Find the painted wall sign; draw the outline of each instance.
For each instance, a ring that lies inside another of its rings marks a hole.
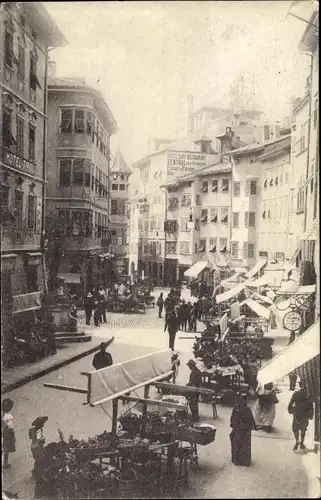
[[[283,324],[284,328],[290,331],[294,331],[299,330],[302,324],[302,320],[301,316],[298,312],[294,311],[288,311],[290,312],[286,313],[283,319]]]
[[[10,167],[15,168],[18,170],[24,171],[28,173],[35,174],[35,164],[21,157],[14,153],[7,150],[7,149],[3,148],[3,155],[2,160],[4,164]]]
[[[167,152],[167,172],[170,176],[172,174],[176,175],[189,173],[194,171],[199,168],[204,167],[211,165],[214,161],[215,156],[211,154],[204,154],[196,152]]]

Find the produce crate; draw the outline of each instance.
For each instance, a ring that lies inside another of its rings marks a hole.
[[[215,441],[216,433],[216,428],[211,428],[206,431],[191,427],[187,428],[186,427],[182,427],[178,429],[178,430],[176,435],[177,439],[191,443],[196,444],[203,445],[207,445]]]

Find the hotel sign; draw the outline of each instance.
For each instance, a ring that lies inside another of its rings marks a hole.
[[[29,161],[13,152],[6,150],[8,149],[2,148],[2,161],[4,165],[14,168],[23,172],[24,171],[33,175],[35,174],[35,164]]]
[[[208,166],[214,163],[216,155],[210,154],[204,154],[195,152],[170,152],[170,150],[167,154],[167,172],[169,175],[173,175],[177,176],[187,174],[193,172],[198,169],[204,167]]]

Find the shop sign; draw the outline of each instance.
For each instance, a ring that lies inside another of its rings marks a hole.
[[[13,296],[13,313],[17,313],[29,310],[33,310],[41,308],[41,292],[34,292],[32,293],[26,294]]]
[[[302,320],[301,316],[298,312],[294,311],[288,311],[290,312],[286,313],[283,319],[283,324],[284,328],[290,331],[294,331],[299,330],[302,324]]]
[[[167,173],[176,175],[180,173],[184,174],[192,172],[199,168],[209,166],[213,160],[213,155],[203,154],[199,153],[179,152],[167,152]]]
[[[35,164],[26,159],[19,156],[17,154],[7,150],[7,149],[3,148],[3,153],[2,162],[6,165],[10,167],[14,168],[18,170],[24,171],[28,173],[35,174]]]

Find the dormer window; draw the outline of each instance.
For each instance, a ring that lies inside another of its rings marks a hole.
[[[218,192],[218,181],[217,179],[213,179],[212,182],[212,192]]]
[[[203,181],[202,188],[202,193],[208,193],[208,181]]]

